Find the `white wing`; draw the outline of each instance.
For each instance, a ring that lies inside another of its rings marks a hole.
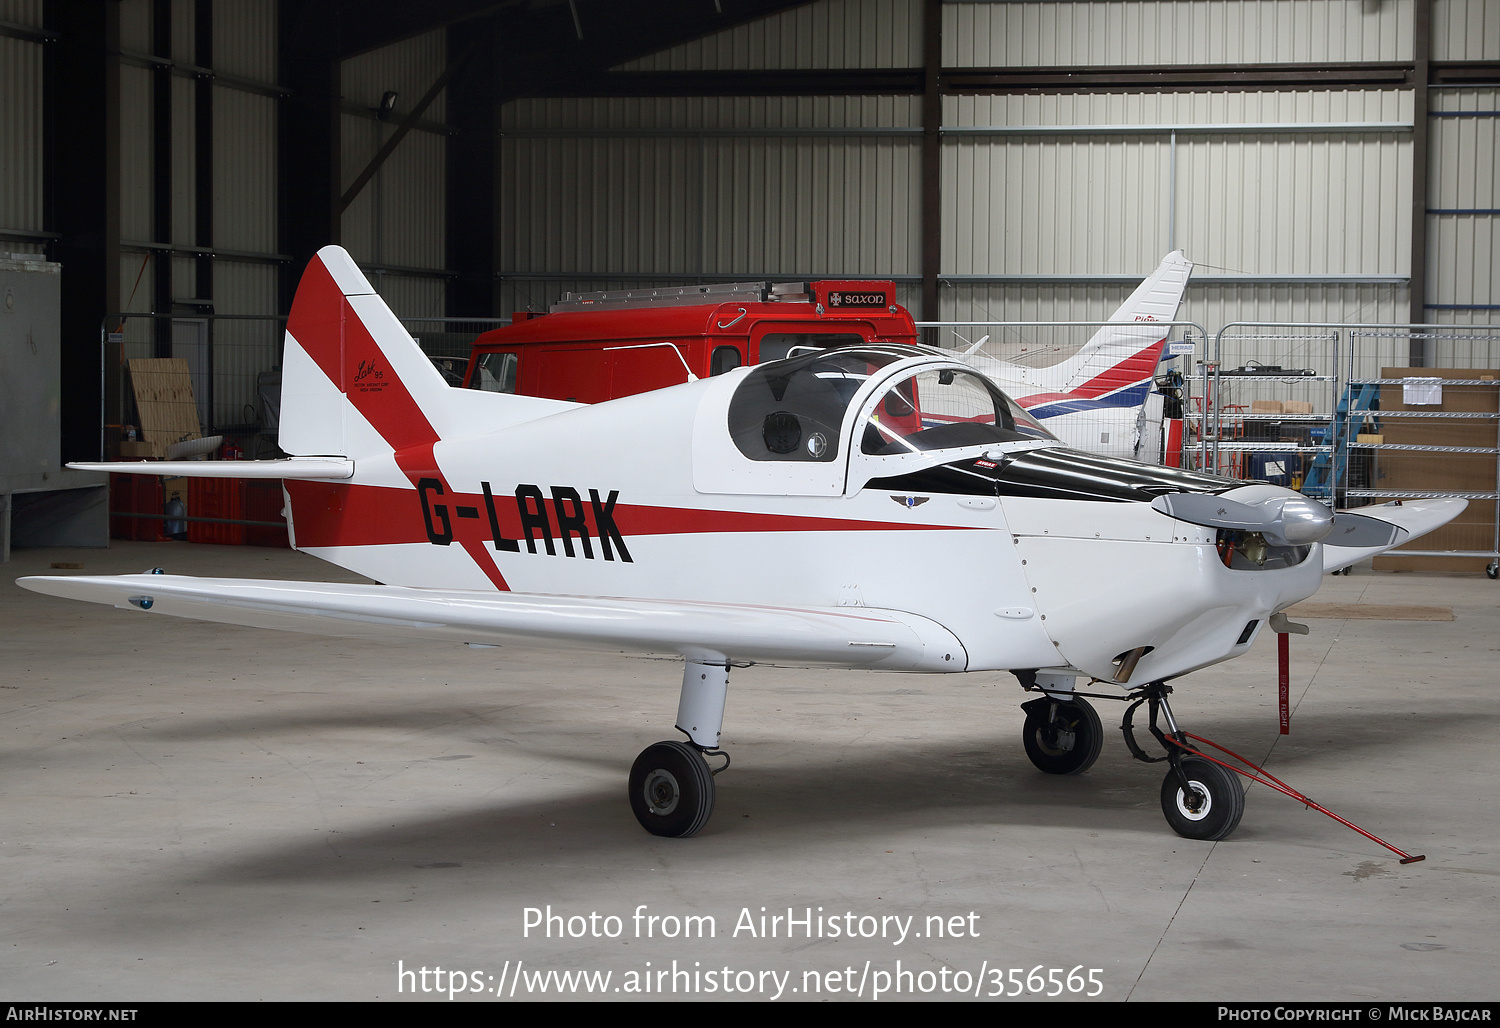
[[[683,656],[710,651],[737,660],[875,668],[908,671],[963,671],[967,657],[958,639],[935,622],[906,612],[849,607],[801,609],[705,602],[435,590],[373,585],[201,578],[157,574],[115,576],[31,577],[16,581],[24,588],[53,596],[109,604],[120,608],[230,624],[340,636],[387,639],[395,636],[483,643],[541,639],[568,644]]]
[[[1335,530],[1323,540],[1323,563],[1325,572],[1336,571],[1353,564],[1364,558],[1382,553],[1411,539],[1428,533],[1456,518],[1467,507],[1467,501],[1462,499],[1405,500],[1405,501],[1362,507],[1339,513],[1340,517],[1347,513],[1387,523],[1397,529],[1387,544],[1372,546],[1340,546],[1339,520],[1335,520]]]

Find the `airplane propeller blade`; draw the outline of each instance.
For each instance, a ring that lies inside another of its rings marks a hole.
[[[1248,531],[1261,531],[1267,524],[1264,512],[1257,507],[1209,494],[1179,492],[1160,495],[1152,501],[1152,508],[1178,520],[1204,527]]]
[[[1333,513],[1317,502],[1298,496],[1277,497],[1250,504],[1232,500],[1220,495],[1196,493],[1169,493],[1157,497],[1152,503],[1153,508],[1178,520],[1205,527],[1262,533],[1272,543],[1282,545],[1305,545],[1323,538],[1329,534],[1333,524]]]
[[[1377,518],[1347,513],[1337,513],[1334,517],[1332,532],[1324,539],[1326,545],[1349,547],[1391,547],[1399,542],[1405,530],[1398,526]]]

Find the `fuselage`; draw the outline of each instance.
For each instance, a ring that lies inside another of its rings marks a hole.
[[[716,378],[552,414],[507,427],[358,463],[360,484],[287,482],[296,546],[392,585],[824,608],[869,608],[908,612],[940,624],[962,644],[951,670],[1072,669],[1100,678],[1116,677],[1121,656],[1145,649],[1126,685],[1175,675],[1242,653],[1270,614],[1316,591],[1321,573],[1316,544],[1279,563],[1229,562],[1216,532],[1172,519],[1149,505],[1161,491],[1225,492],[1241,483],[1074,451],[1011,409],[977,415],[938,397],[962,386],[979,410],[987,403],[961,363],[918,347],[876,347],[834,360],[826,354],[737,370]]]

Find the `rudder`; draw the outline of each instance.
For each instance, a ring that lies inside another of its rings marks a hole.
[[[299,284],[286,329],[280,445],[288,453],[300,456],[337,456],[357,458],[436,442],[440,435],[434,425],[449,387],[342,247],[330,246],[322,248],[306,269]]]

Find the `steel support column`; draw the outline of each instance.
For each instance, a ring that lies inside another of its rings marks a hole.
[[[101,325],[106,314],[120,309],[120,103],[119,4],[112,0],[43,4],[46,29],[57,33],[56,44],[44,48],[45,76],[51,88],[45,104],[45,137],[52,143],[45,159],[51,205],[48,229],[59,233],[51,257],[61,263],[61,453],[64,461],[100,458],[103,423],[118,423],[119,368],[113,360],[101,366]],[[101,402],[110,403],[101,422]]]
[[[924,69],[922,167],[921,264],[922,281],[921,320],[940,320],[939,283],[941,252],[941,143],[942,99],[941,67],[942,61],[941,33],[943,0],[924,0],[924,36],[923,43]],[[926,342],[936,344],[935,336]]]
[[[340,242],[340,215],[341,106],[340,63],[335,50],[336,21],[325,6],[300,0],[280,0],[281,45],[279,55],[279,83],[292,93],[281,109],[278,127],[278,202],[280,211],[278,251],[293,258],[281,271],[280,312],[287,313],[304,266],[322,246]]]
[[[498,286],[496,274],[497,233],[496,212],[498,153],[496,60],[499,45],[497,23],[492,20],[450,27],[447,32],[450,61],[477,35],[485,37],[466,65],[448,84],[447,119],[459,132],[447,138],[446,267],[457,274],[447,282],[447,311],[457,315],[481,317],[494,316]]]
[[[195,154],[195,245],[211,252],[214,236],[213,100],[214,96],[214,79],[207,75],[199,75],[194,84]],[[195,62],[198,67],[211,69],[213,65],[213,0],[195,0]],[[213,299],[213,258],[210,252],[202,252],[195,259],[195,298],[205,300]]]
[[[1413,57],[1414,63],[1411,209],[1410,213],[1411,235],[1409,297],[1409,320],[1413,325],[1427,322],[1425,305],[1426,291],[1428,217],[1427,219],[1430,122],[1429,111],[1429,67],[1432,12],[1431,0],[1415,0],[1414,8]],[[1411,367],[1425,366],[1426,340],[1412,339],[1410,344]]]
[[[152,0],[152,54],[159,60],[152,71],[152,241],[169,246],[174,243],[173,208],[174,185],[173,166],[174,139],[172,111],[172,0]],[[153,277],[152,310],[158,314],[172,310],[173,287],[173,259],[169,250],[163,249],[152,255]],[[152,319],[155,357],[172,357],[172,326],[169,318]]]

